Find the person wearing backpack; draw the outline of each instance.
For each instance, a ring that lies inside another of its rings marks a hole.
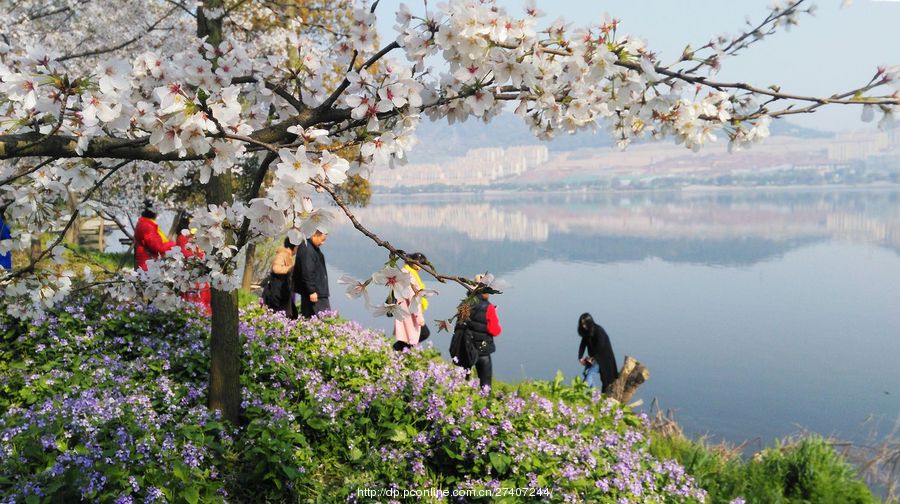
[[[485,387],[491,388],[492,383],[492,360],[491,355],[496,349],[493,339],[501,334],[502,330],[496,311],[496,306],[489,302],[490,293],[486,286],[482,284],[483,275],[476,275],[475,280],[478,284],[475,289],[476,302],[470,308],[468,316],[463,322],[471,332],[471,337],[478,352],[478,356],[475,362],[475,368],[478,375],[481,389]]]

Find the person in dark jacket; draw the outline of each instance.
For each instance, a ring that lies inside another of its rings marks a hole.
[[[283,311],[288,317],[293,319],[297,318],[294,302],[294,290],[292,286],[292,277],[296,251],[296,247],[291,242],[289,238],[285,238],[282,246],[277,248],[266,287],[263,293],[263,302],[274,311]]]
[[[303,317],[308,318],[321,311],[330,310],[328,278],[327,270],[324,256],[320,248],[327,238],[327,232],[318,228],[313,235],[297,247],[296,258],[293,275],[294,291],[301,295],[300,313]]]
[[[495,352],[494,338],[500,335],[502,331],[496,312],[496,307],[489,302],[489,292],[483,291],[479,295],[480,299],[471,309],[466,323],[471,331],[474,343],[479,353],[475,366],[478,375],[481,389],[486,386],[490,388],[492,384],[492,363],[491,354]],[[475,277],[476,282],[481,282],[481,274]]]
[[[581,338],[578,354],[579,362],[585,366],[585,380],[591,387],[597,387],[598,377],[602,385],[602,392],[607,393],[610,386],[618,377],[618,370],[614,353],[607,333],[599,324],[595,323],[590,313],[584,313],[579,318],[577,331]],[[587,349],[587,356],[583,355]]]

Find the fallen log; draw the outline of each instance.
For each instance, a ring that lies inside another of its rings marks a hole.
[[[637,390],[649,377],[649,370],[638,361],[632,357],[626,356],[618,377],[610,386],[607,395],[626,405]]]

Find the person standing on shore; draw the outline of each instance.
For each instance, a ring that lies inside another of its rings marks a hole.
[[[322,228],[318,228],[313,235],[297,247],[296,257],[293,275],[294,290],[301,295],[300,314],[305,318],[309,318],[322,311],[330,310],[328,278],[327,269],[324,256],[320,248],[327,238],[327,231]]]
[[[581,339],[578,354],[579,362],[585,367],[584,374],[586,383],[592,387],[597,387],[599,381],[602,385],[601,392],[607,393],[611,384],[618,378],[618,370],[615,357],[610,340],[605,330],[599,324],[595,323],[593,317],[588,313],[583,313],[579,318],[577,331]],[[587,349],[587,356],[583,355]]]
[[[430,337],[430,331],[426,323],[424,316],[428,306],[428,300],[422,295],[416,303],[416,295],[426,288],[419,274],[420,264],[427,262],[426,256],[418,251],[407,256],[415,263],[406,263],[403,269],[410,274],[413,295],[409,298],[400,300],[401,305],[406,307],[411,315],[402,320],[394,319],[394,335],[396,340],[393,346],[394,350],[401,351],[409,347],[414,346]]]
[[[478,375],[481,388],[492,386],[492,355],[496,349],[493,339],[500,335],[502,331],[496,311],[496,307],[489,300],[490,294],[486,285],[482,284],[484,275],[476,275],[474,280],[478,283],[475,288],[476,303],[472,306],[468,317],[465,321],[472,334],[472,338],[478,353],[478,357],[475,363],[475,368]]]

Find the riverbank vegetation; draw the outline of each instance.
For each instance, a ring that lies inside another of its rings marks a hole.
[[[86,297],[29,325],[0,316],[0,494],[5,502],[251,502],[415,502],[417,490],[471,491],[463,501],[502,502],[878,502],[849,466],[822,440],[810,439],[789,450],[774,447],[750,462],[716,455],[701,445],[653,431],[649,419],[600,396],[578,380],[568,385],[561,380],[497,385],[492,395],[478,390],[463,372],[427,349],[396,354],[381,334],[335,318],[294,322],[249,304],[241,315],[243,414],[241,426],[231,426],[206,408],[208,321],[192,312],[163,313],[138,305],[110,306]]]

